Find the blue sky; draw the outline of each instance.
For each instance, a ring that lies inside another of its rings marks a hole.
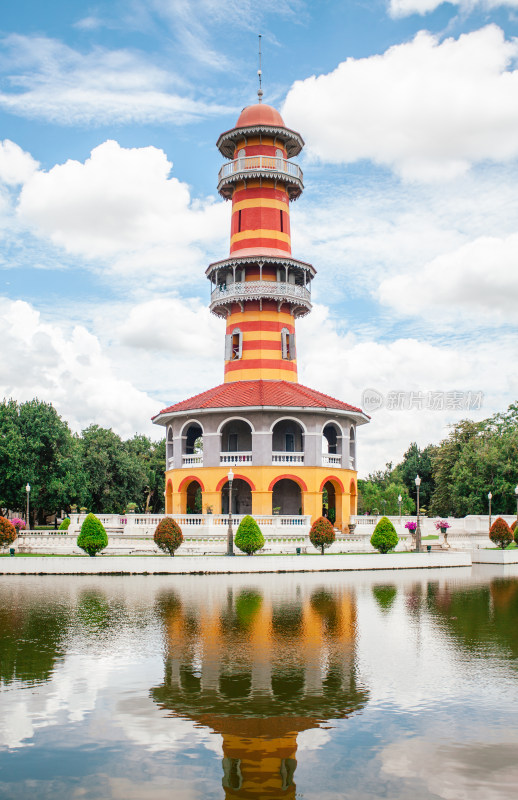
[[[518,89],[518,0],[419,0],[234,2],[162,0],[3,3],[0,18],[0,395],[50,400],[77,431],[94,421],[130,437],[136,430],[157,435],[148,418],[164,405],[222,382],[223,323],[209,316],[205,265],[229,253],[229,206],[216,196],[217,173],[223,160],[214,145],[219,133],[233,126],[242,107],[256,100],[257,32],[262,33],[264,99],[280,109],[287,125],[301,131],[307,146],[298,160],[304,170],[306,192],[292,207],[293,255],[312,262],[319,273],[313,287],[314,313],[298,324],[299,381],[358,405],[366,388],[378,390],[385,403],[358,437],[361,474],[399,459],[410,442],[438,442],[450,424],[466,416],[485,417],[516,400],[518,388],[516,369]],[[385,407],[393,392],[423,396],[411,409]],[[444,392],[444,408],[427,409],[429,392]],[[467,392],[484,393],[480,408],[466,410]],[[452,401],[451,391],[463,394],[462,402]]]

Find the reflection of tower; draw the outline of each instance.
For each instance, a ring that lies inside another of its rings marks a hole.
[[[366,704],[367,692],[357,686],[355,658],[356,604],[351,591],[330,592],[322,590],[280,602],[270,602],[256,591],[244,590],[236,596],[211,597],[210,610],[201,597],[188,606],[182,605],[171,594],[164,594],[159,604],[165,630],[167,651],[164,684],[152,690],[153,699],[162,707],[210,728],[223,737],[223,783],[227,800],[252,797],[271,798],[295,798],[295,781],[297,734],[318,726],[324,720],[346,717]]]
[[[153,420],[166,428],[167,455],[166,476],[166,513],[185,513],[193,491],[201,490],[204,508],[209,505],[215,513],[227,512],[226,476],[230,467],[236,467],[233,512],[272,515],[274,507],[279,514],[321,516],[323,491],[333,504],[337,525],[343,526],[356,511],[356,427],[369,421],[362,410],[298,383],[295,320],[311,311],[311,283],[316,273],[313,266],[291,256],[290,203],[303,192],[303,171],[292,160],[303,148],[302,136],[286,126],[278,110],[261,102],[244,108],[233,128],[221,134],[216,145],[227,161],[219,171],[218,192],[232,203],[229,257],[209,265],[206,273],[211,285],[210,311],[225,321],[224,384],[162,410]]]

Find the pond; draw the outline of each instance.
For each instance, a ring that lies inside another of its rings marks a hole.
[[[393,799],[498,800],[515,797],[518,767],[518,568],[477,567],[455,569],[362,573],[197,576],[3,577],[0,584],[0,799],[169,800],[314,798]]]

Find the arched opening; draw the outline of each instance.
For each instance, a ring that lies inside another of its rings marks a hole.
[[[330,422],[324,426],[322,433],[322,462],[323,466],[341,466],[342,442],[342,432],[340,427],[336,423]]]
[[[221,429],[220,438],[220,464],[225,465],[232,465],[244,463],[252,463],[252,427],[247,421],[239,419],[233,419],[226,422]]]
[[[302,494],[300,486],[293,480],[285,478],[276,482],[273,488],[272,497],[272,513],[283,515],[298,515],[303,513],[302,504]]]
[[[182,436],[182,444],[183,448],[182,461],[182,466],[187,467],[195,465],[203,465],[203,429],[199,423],[192,421],[184,430]]]
[[[283,464],[304,463],[304,431],[302,425],[295,420],[289,419],[283,419],[274,424],[272,431],[272,464]]]
[[[166,469],[172,469],[174,466],[174,459],[173,434],[173,430],[171,426],[167,429],[166,448]]]
[[[323,513],[336,527],[341,528],[342,522],[343,487],[338,481],[331,478],[322,485],[322,495]]]
[[[187,486],[185,492],[185,513],[190,514],[201,514],[203,506],[202,492],[202,488],[199,482],[193,479]]]
[[[173,510],[172,502],[173,486],[171,480],[168,480],[167,483],[165,495],[165,514],[172,514]]]
[[[232,514],[244,515],[251,514],[252,508],[252,494],[250,485],[244,480],[239,478],[234,478],[232,486]],[[229,514],[229,484],[227,480],[221,490],[221,502],[222,514]]]
[[[350,469],[356,469],[356,451],[355,430],[352,425],[350,429],[349,440],[349,451]]]
[[[357,515],[357,493],[355,481],[351,479],[350,486],[350,515]]]

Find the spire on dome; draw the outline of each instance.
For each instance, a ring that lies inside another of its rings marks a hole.
[[[262,86],[262,79],[261,56],[262,56],[261,49],[261,43],[262,35],[258,33],[259,45],[259,54],[258,52],[259,60],[259,67],[258,71],[259,87],[257,94],[258,94],[258,102],[261,103],[263,95]]]

